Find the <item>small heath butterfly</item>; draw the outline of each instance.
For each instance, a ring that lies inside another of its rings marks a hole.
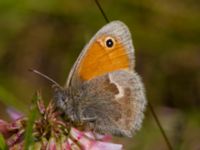
[[[140,129],[143,118],[143,113],[146,104],[146,100],[142,82],[139,76],[135,71],[135,64],[134,49],[130,32],[127,26],[120,21],[113,21],[102,27],[94,36],[84,48],[73,66],[69,74],[65,87],[55,86],[55,95],[54,99],[57,107],[62,110],[69,119],[74,122],[84,123],[88,127],[92,128],[95,132],[112,134],[114,135],[131,137],[135,131]]]

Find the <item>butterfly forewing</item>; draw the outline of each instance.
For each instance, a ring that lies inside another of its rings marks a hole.
[[[122,69],[132,70],[134,67],[134,49],[132,43],[131,36],[129,30],[125,24],[119,21],[114,21],[110,23],[101,28],[91,40],[88,45],[84,48],[77,60],[69,75],[67,83],[67,87],[70,84],[75,84],[78,82],[88,80],[104,74],[110,72],[117,70]],[[111,48],[106,46],[106,40],[110,38],[112,38],[114,44]]]

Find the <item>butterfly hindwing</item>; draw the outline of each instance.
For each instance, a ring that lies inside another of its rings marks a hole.
[[[80,110],[79,114],[80,118],[94,118],[94,122],[88,123],[95,127],[94,129],[102,133],[109,133],[117,135],[131,136],[134,131],[140,128],[140,125],[143,118],[143,112],[146,102],[143,90],[143,86],[138,75],[136,73],[120,70],[122,71],[115,71],[93,79],[88,81],[83,84],[82,89],[84,89],[84,94],[82,94],[82,97],[79,102],[79,106],[78,110]]]

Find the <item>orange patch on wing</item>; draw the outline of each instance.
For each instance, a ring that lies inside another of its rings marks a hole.
[[[129,67],[129,63],[130,63],[128,55],[126,52],[125,48],[122,44],[117,41],[116,40],[114,48],[108,48],[102,44],[103,43],[99,41],[95,41],[89,48],[86,53],[83,57],[78,68],[78,75],[84,80],[89,80],[93,78],[104,74],[109,72],[121,69],[128,69]]]

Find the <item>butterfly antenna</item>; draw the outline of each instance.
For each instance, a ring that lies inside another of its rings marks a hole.
[[[58,83],[51,78],[46,75],[42,73],[37,70],[33,69],[28,69],[29,71],[34,73],[46,79],[52,83],[59,87],[61,87]]]

